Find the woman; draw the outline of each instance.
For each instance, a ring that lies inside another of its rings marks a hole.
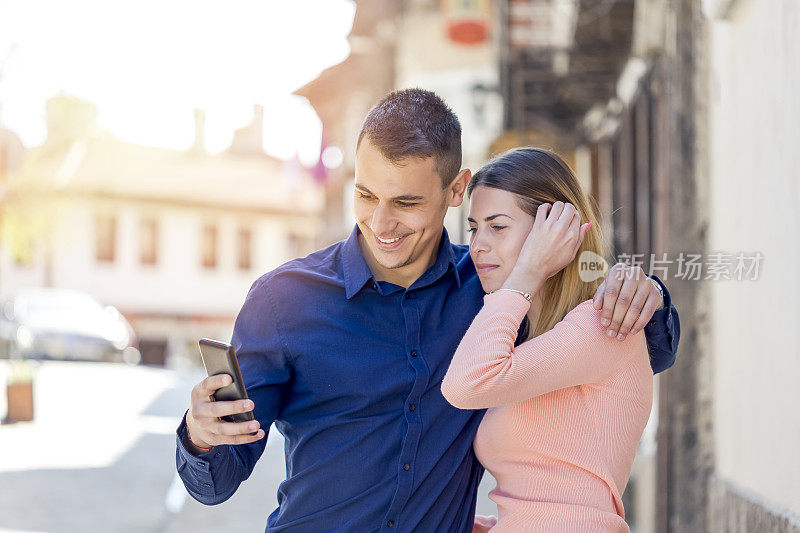
[[[606,252],[595,213],[570,168],[558,155],[543,149],[528,147],[510,150],[491,161],[476,174],[470,184],[470,253],[485,292],[484,305],[461,341],[441,386],[443,394],[453,406],[464,409],[487,409],[473,444],[477,457],[498,482],[490,497],[498,505],[499,519],[477,517],[475,531],[484,531],[495,523],[492,532],[557,531],[628,531],[621,497],[628,480],[635,452],[651,410],[653,376],[643,331],[628,335],[623,342],[607,336],[591,300],[602,278],[584,282],[577,254],[588,250],[606,258]],[[519,329],[526,316],[528,325],[515,345]]]

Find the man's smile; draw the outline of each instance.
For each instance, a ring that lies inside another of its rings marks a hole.
[[[379,237],[375,236],[375,239],[381,249],[388,250],[392,250],[397,248],[404,242],[408,235],[389,239],[382,239]]]

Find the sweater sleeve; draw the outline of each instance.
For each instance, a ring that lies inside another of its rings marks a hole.
[[[514,344],[519,327],[531,304],[521,295],[508,290],[484,295],[484,305],[473,321],[459,344],[441,386],[443,395],[453,406],[463,409],[480,409],[515,403],[570,386],[597,382],[615,373],[631,360],[631,354],[647,351],[645,337],[642,331],[621,341],[608,337],[591,300],[584,301],[571,311],[550,330],[519,345],[515,349]]]

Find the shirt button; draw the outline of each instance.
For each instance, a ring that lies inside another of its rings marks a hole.
[[[220,456],[221,454],[220,452],[216,452],[214,456],[215,458]]]
[[[410,353],[411,357],[417,357],[417,355],[418,355],[416,350],[412,350]]]
[[[406,471],[409,471],[410,469],[410,464],[407,463],[403,465],[403,469]]]
[[[391,528],[392,526],[393,528],[394,522],[390,520],[390,521],[387,522],[387,526]]]
[[[411,297],[411,294],[407,292],[405,294],[405,298],[408,299],[412,298]]]
[[[416,411],[415,410],[415,406],[414,404],[410,404],[409,406],[409,410],[412,412]]]

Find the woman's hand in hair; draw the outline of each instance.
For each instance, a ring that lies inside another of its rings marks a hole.
[[[538,207],[533,226],[520,251],[516,264],[506,283],[512,288],[523,287],[527,290],[537,291],[546,280],[556,274],[573,261],[588,229],[589,223],[581,224],[579,214],[574,205],[558,201],[551,205],[546,203]]]

